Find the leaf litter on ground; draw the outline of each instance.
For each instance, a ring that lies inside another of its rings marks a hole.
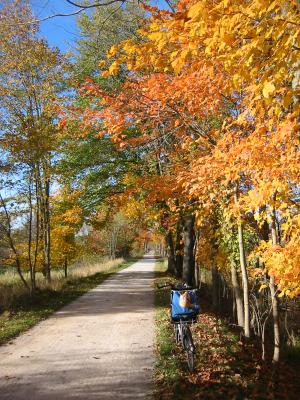
[[[256,399],[266,400],[289,399],[298,399],[300,391],[299,378],[299,366],[291,365],[286,362],[281,361],[275,371],[271,362],[262,362],[259,343],[252,341],[246,342],[240,338],[239,332],[234,330],[212,312],[209,304],[203,303],[199,319],[192,328],[194,340],[197,348],[196,367],[193,373],[188,372],[186,365],[185,355],[178,345],[172,349],[172,357],[179,360],[177,380],[171,383],[163,381],[165,377],[163,369],[156,381],[157,386],[156,399],[166,400],[171,399],[233,399],[241,400]],[[168,308],[166,307],[164,316],[168,316]],[[168,368],[166,359],[166,369]]]

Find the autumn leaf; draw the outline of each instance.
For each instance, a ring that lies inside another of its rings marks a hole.
[[[274,92],[275,91],[275,87],[273,83],[268,81],[264,83],[263,90],[263,94],[265,98],[269,98]]]

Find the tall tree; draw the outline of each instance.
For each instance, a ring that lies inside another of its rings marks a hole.
[[[53,165],[60,143],[60,133],[57,123],[57,111],[53,104],[53,100],[62,89],[61,85],[67,70],[67,61],[62,57],[57,49],[50,49],[45,41],[37,37],[38,26],[32,23],[33,19],[30,10],[29,5],[19,1],[8,1],[1,10],[0,29],[3,34],[3,39],[0,46],[0,59],[1,63],[0,72],[1,138],[1,149],[5,154],[12,167],[18,166],[18,174],[23,173],[28,182],[29,224],[29,250],[28,255],[33,274],[35,261],[32,262],[31,255],[37,253],[40,243],[43,249],[43,267],[46,278],[49,282],[51,278],[50,272],[51,268],[50,251],[51,244],[50,235],[50,206],[51,184],[53,180]],[[32,241],[33,223],[35,223],[35,240]],[[16,26],[20,26],[20,30],[16,30]],[[36,248],[31,250],[32,244]],[[15,172],[13,167],[10,172]],[[33,219],[33,208],[35,215]]]

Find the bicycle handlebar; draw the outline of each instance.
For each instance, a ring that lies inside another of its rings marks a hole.
[[[186,284],[181,284],[173,285],[170,283],[164,283],[166,284],[159,285],[159,284],[157,285],[158,289],[161,289],[169,287],[172,290],[184,291],[185,290],[196,290],[200,289],[197,287],[193,287]]]

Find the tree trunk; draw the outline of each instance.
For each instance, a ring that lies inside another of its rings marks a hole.
[[[144,242],[144,254],[147,254],[148,252],[148,242],[146,239]]]
[[[212,296],[213,308],[216,310],[218,310],[219,302],[219,274],[216,267],[214,265],[212,268],[211,274],[212,272]]]
[[[112,236],[111,232],[109,230],[108,235],[108,244],[109,258],[111,261],[113,252]]]
[[[280,355],[280,339],[279,320],[279,316],[278,299],[276,295],[275,279],[274,276],[270,276],[270,280],[269,285],[271,297],[272,305],[273,324],[274,336],[274,345],[273,362],[276,363],[279,361]],[[275,208],[273,211],[273,215],[271,229],[272,244],[277,246],[278,242],[278,238],[276,232],[276,221]],[[276,194],[273,196],[276,197]]]
[[[42,162],[38,162],[36,168],[37,195],[37,206],[39,210],[40,220],[40,227],[39,231],[40,241],[42,245],[43,253],[43,274],[48,284],[51,280],[50,263],[50,202],[49,204],[50,196],[50,181],[48,177],[48,166],[46,161]]]
[[[242,295],[240,285],[239,283],[237,271],[234,265],[235,264],[231,264],[231,277],[233,289],[234,296],[234,300],[236,307],[237,319],[238,325],[244,328],[244,312]]]
[[[64,264],[64,275],[66,279],[68,276],[68,264],[67,257],[65,257]]]
[[[29,180],[28,191],[29,189],[28,195],[29,193],[29,225],[28,230],[29,228],[28,235],[28,260],[30,271],[30,283],[31,283],[30,287],[31,295],[35,292],[36,288],[35,273],[35,259],[32,263],[32,257],[31,253],[32,247],[32,234],[33,214],[32,193],[32,178],[30,174]]]
[[[194,271],[195,269],[194,278],[195,286],[198,287],[200,286],[200,267],[196,261],[195,259],[195,266]]]
[[[159,256],[163,257],[163,249],[161,241],[159,244],[159,249],[158,250]]]
[[[183,250],[182,237],[182,233],[181,220],[179,220],[177,224],[176,230],[176,234],[175,253],[175,275],[178,279],[182,278],[183,266]]]
[[[174,251],[174,247],[173,238],[171,230],[169,230],[166,236],[167,249],[168,253],[168,265],[167,272],[171,274],[174,274],[175,272],[175,264],[176,264]]]
[[[250,320],[249,297],[249,288],[247,268],[246,258],[244,245],[243,232],[243,226],[241,220],[238,223],[238,239],[239,247],[240,263],[242,275],[243,288],[244,310],[244,334],[246,338],[250,338]],[[236,185],[234,197],[236,204],[238,201],[238,189]]]
[[[36,267],[38,259],[39,246],[40,234],[40,203],[39,190],[38,183],[37,164],[35,167],[35,195],[36,199],[35,224],[35,231],[36,229],[35,236],[35,243],[34,258],[32,267],[34,279],[35,279],[36,271]],[[35,283],[35,288],[36,286],[36,281]]]
[[[241,222],[239,222],[238,225],[238,237],[239,245],[240,261],[242,276],[243,288],[244,310],[244,333],[246,338],[250,338],[250,321],[249,298],[249,290],[248,277],[246,259],[244,246],[243,233],[243,227]]]
[[[195,240],[194,223],[194,215],[190,215],[185,217],[183,234],[184,238],[184,244],[183,267],[183,273],[182,277],[183,281],[189,285],[193,285],[194,275],[195,260],[194,255],[194,244]]]
[[[199,240],[199,232],[197,229],[195,232],[194,251],[193,250],[195,263],[194,270],[194,278],[195,286],[198,287],[199,287],[200,283],[200,266],[197,261],[197,251]]]
[[[45,188],[44,221],[44,266],[45,276],[48,283],[52,282],[51,281],[51,270],[50,249],[50,244],[51,246],[50,239],[50,205],[49,201],[50,197],[50,182],[48,178],[46,178],[45,181]]]

